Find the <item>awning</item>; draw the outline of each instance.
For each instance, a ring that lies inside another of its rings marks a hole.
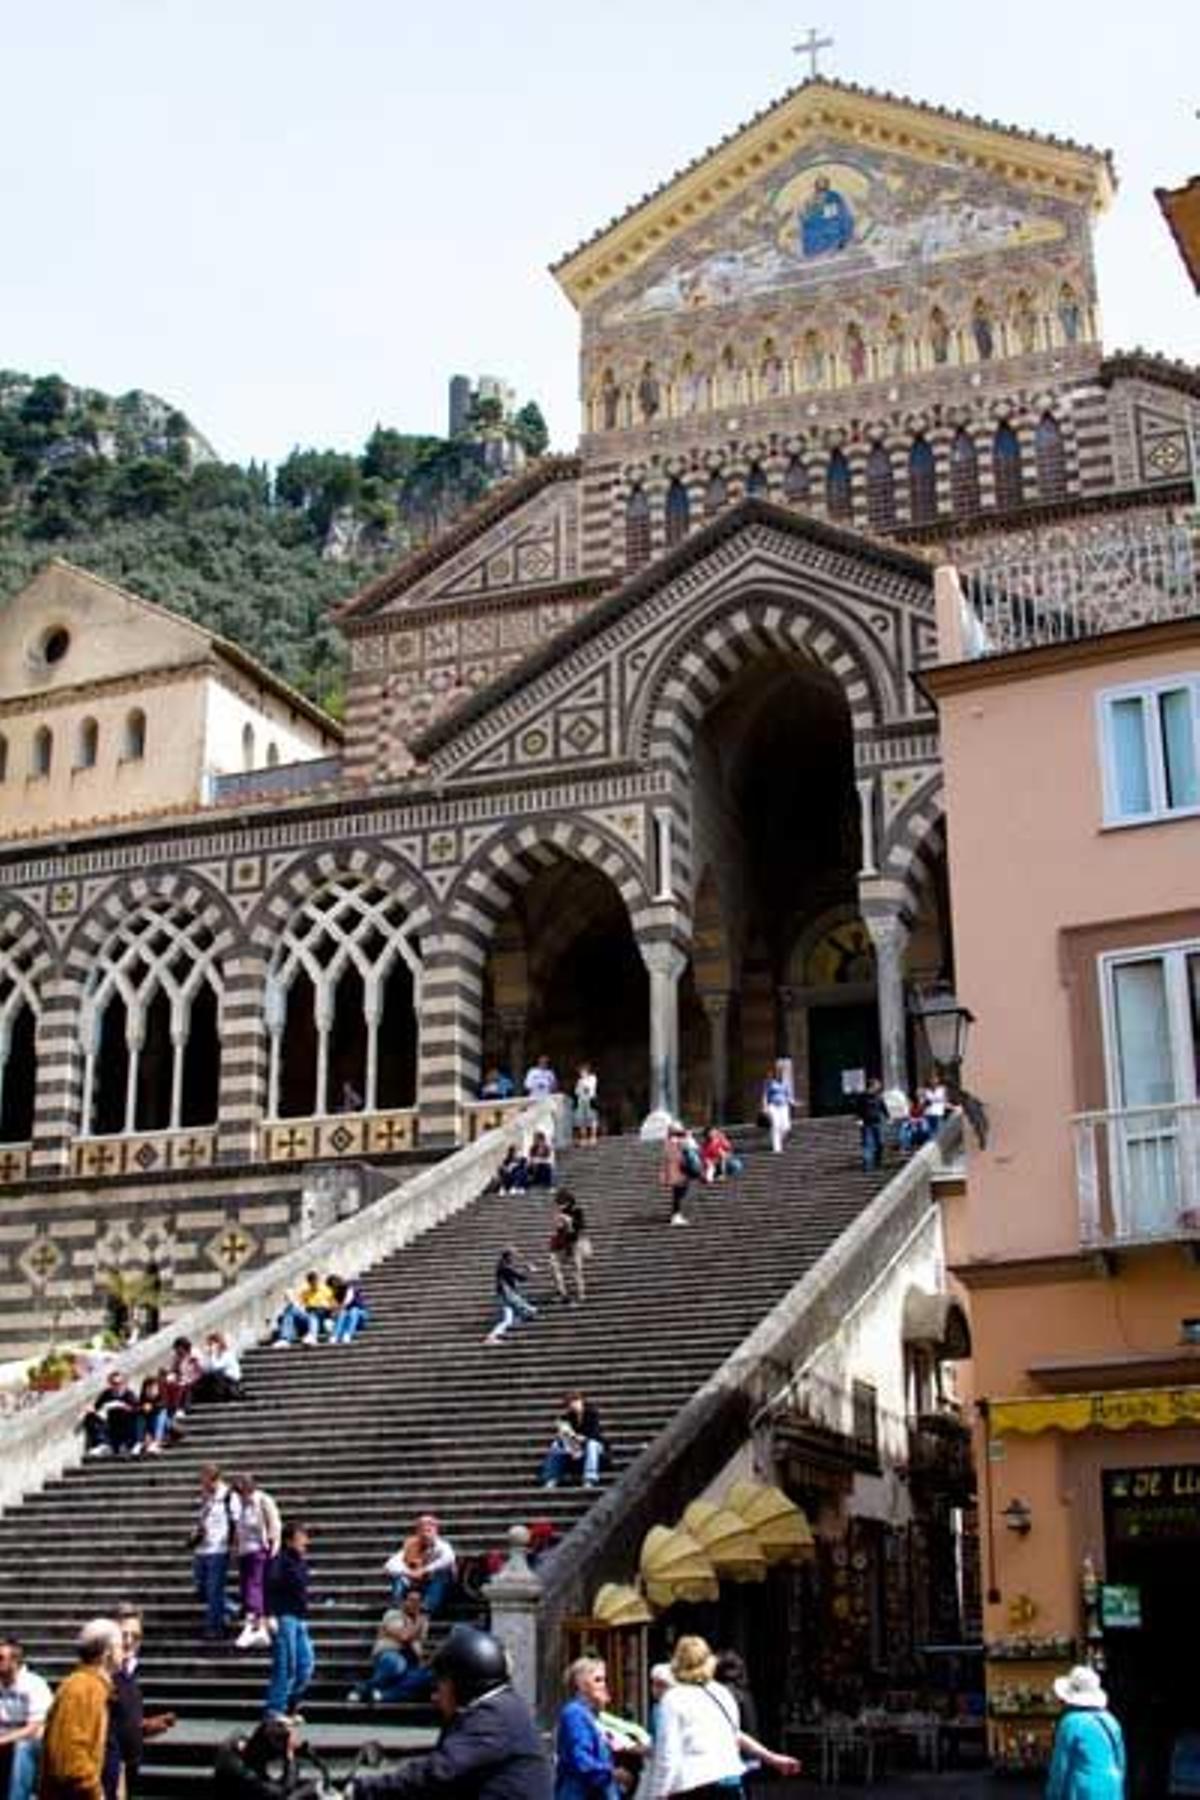
[[[988,1411],[992,1433],[997,1436],[1012,1433],[1032,1435],[1052,1428],[1075,1433],[1089,1429],[1123,1430],[1142,1426],[1200,1425],[1200,1385],[1169,1388],[1130,1389],[1046,1397],[1021,1397],[990,1401]]]
[[[738,1513],[702,1500],[696,1500],[687,1507],[682,1517],[682,1527],[702,1545],[719,1577],[743,1582],[764,1580],[767,1572],[767,1558],[753,1529]]]
[[[594,1618],[610,1625],[634,1625],[652,1622],[653,1614],[641,1592],[630,1584],[619,1584],[608,1582],[601,1587],[594,1598],[592,1612]]]
[[[640,1571],[647,1598],[653,1606],[666,1607],[677,1601],[703,1602],[718,1599],[719,1587],[717,1574],[703,1546],[685,1530],[655,1526],[645,1535],[640,1554]]]
[[[815,1540],[804,1512],[777,1486],[744,1479],[733,1483],[721,1504],[742,1518],[753,1531],[769,1564],[798,1560],[814,1551]]]
[[[962,1360],[971,1355],[971,1339],[968,1321],[962,1307],[952,1295],[944,1292],[931,1293],[912,1284],[906,1291],[903,1304],[902,1333],[904,1343],[927,1346],[942,1360]]]

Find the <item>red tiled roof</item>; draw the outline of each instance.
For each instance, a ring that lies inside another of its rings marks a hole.
[[[428,545],[409,555],[387,572],[342,602],[333,611],[332,618],[341,623],[351,623],[374,612],[469,543],[475,537],[555,482],[578,479],[583,464],[575,455],[545,455],[534,462],[524,472],[492,488],[481,500],[467,509]]]
[[[1116,174],[1112,152],[1052,134],[1041,133],[961,111],[911,99],[888,90],[880,90],[823,76],[811,77],[793,86],[718,140],[549,265],[553,274],[680,180],[700,167],[707,159],[735,142],[738,138],[809,89],[825,89],[837,94],[848,94],[901,106],[917,113],[1103,160],[1115,186]]]

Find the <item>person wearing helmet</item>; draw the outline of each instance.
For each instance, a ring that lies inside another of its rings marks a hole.
[[[529,1707],[510,1685],[506,1655],[500,1643],[488,1633],[461,1625],[455,1626],[433,1660],[433,1703],[444,1724],[437,1746],[428,1755],[407,1759],[388,1771],[356,1773],[348,1791],[348,1800],[376,1800],[376,1796],[425,1794],[453,1796],[455,1800],[552,1800],[550,1772]]]

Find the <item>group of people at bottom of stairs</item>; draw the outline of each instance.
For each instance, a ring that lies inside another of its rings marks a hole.
[[[77,1639],[77,1665],[53,1694],[48,1682],[27,1665],[22,1644],[13,1636],[0,1636],[0,1800],[121,1800],[134,1800],[146,1740],[169,1731],[177,1723],[173,1712],[147,1713],[139,1677],[143,1633],[141,1614],[135,1606],[123,1603],[110,1618],[95,1618],[83,1627]]]
[[[197,1355],[187,1337],[176,1338],[167,1366],[145,1376],[136,1392],[118,1366],[108,1370],[104,1385],[79,1419],[88,1458],[157,1455],[183,1437],[183,1425],[189,1405],[199,1402],[223,1401],[242,1397],[241,1361],[222,1332],[215,1331],[207,1335],[202,1351]]]
[[[331,1273],[323,1277],[315,1270],[307,1273],[279,1314],[271,1342],[273,1348],[285,1348],[293,1344],[316,1345],[324,1342],[350,1344],[369,1323],[369,1311],[363,1286],[356,1278]]]
[[[583,1304],[587,1296],[586,1266],[594,1252],[583,1207],[573,1192],[565,1188],[558,1190],[548,1247],[550,1272],[557,1302],[563,1305]],[[524,1291],[531,1278],[539,1272],[538,1264],[523,1257],[516,1244],[505,1245],[499,1253],[493,1275],[495,1318],[484,1342],[490,1346],[503,1342],[516,1325],[531,1322],[538,1316],[539,1304]]]

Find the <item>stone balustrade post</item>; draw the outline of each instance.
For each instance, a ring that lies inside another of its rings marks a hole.
[[[508,1654],[512,1687],[535,1709],[537,1705],[539,1656],[538,1621],[543,1585],[528,1561],[529,1531],[524,1525],[515,1525],[508,1531],[509,1555],[504,1567],[486,1585],[484,1592],[490,1611],[490,1628]]]

